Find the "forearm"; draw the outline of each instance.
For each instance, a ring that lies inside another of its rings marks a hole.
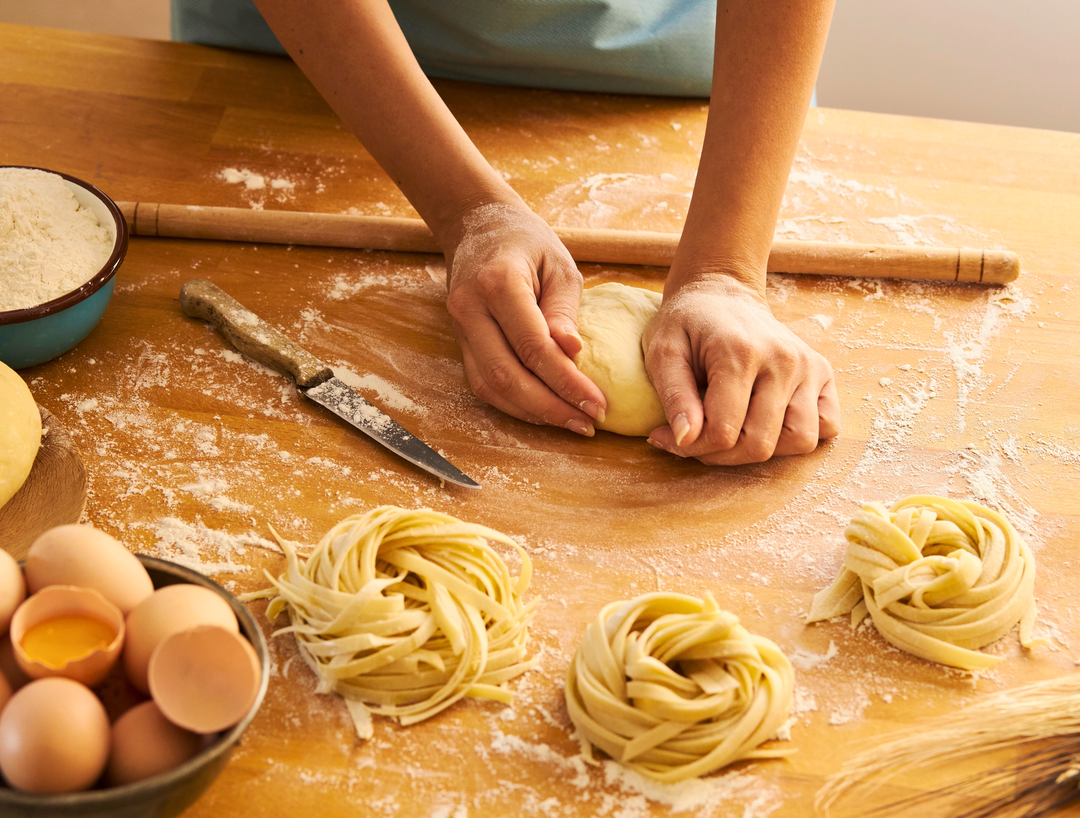
[[[719,0],[712,92],[706,130],[695,188],[682,236],[665,288],[669,293],[702,278],[730,276],[749,286],[764,300],[765,270],[785,189],[818,72],[833,8],[833,0]]]
[[[479,153],[420,69],[388,5],[381,0],[299,3],[294,0],[257,0],[257,5],[285,48],[346,125],[399,187],[445,247],[463,211],[473,205],[495,202],[520,203],[520,199]]]

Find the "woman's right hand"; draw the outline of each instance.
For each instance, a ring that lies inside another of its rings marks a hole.
[[[597,386],[580,372],[572,361],[583,345],[577,330],[577,311],[582,291],[582,277],[570,255],[550,226],[523,204],[488,203],[467,210],[444,244],[447,262],[448,308],[462,353],[466,375],[473,392],[484,401],[514,417],[536,424],[558,426],[589,437],[594,434],[593,421],[603,417],[607,401]]]

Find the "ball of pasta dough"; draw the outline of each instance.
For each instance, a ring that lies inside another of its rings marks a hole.
[[[39,409],[27,386],[20,376],[0,361],[0,507],[6,504],[16,493],[28,477],[40,446],[42,429]]]
[[[586,757],[591,758],[594,745],[622,764],[653,780],[672,783],[708,774],[738,759],[783,757],[790,751],[759,748],[762,743],[774,737],[790,715],[795,678],[789,661],[772,641],[745,631],[733,614],[720,610],[711,594],[701,600],[687,595],[658,592],[606,605],[588,629],[574,656],[567,675],[565,694],[569,716],[577,729]]]
[[[578,330],[583,342],[583,349],[574,359],[578,369],[597,385],[604,394],[608,403],[605,421],[595,423],[596,428],[628,436],[647,436],[656,428],[667,425],[663,406],[646,372],[642,340],[644,330],[659,308],[662,297],[660,293],[616,283],[605,283],[583,291],[578,314]]]

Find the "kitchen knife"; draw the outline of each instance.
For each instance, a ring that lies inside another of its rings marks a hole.
[[[218,328],[233,346],[255,360],[293,377],[301,394],[325,407],[398,455],[440,478],[464,487],[481,488],[478,484],[362,397],[348,385],[335,376],[329,367],[265,322],[211,282],[201,279],[190,279],[181,288],[180,301],[184,312],[190,316],[205,319]]]

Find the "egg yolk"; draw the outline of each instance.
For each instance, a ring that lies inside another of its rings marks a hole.
[[[58,670],[71,662],[85,657],[96,651],[106,649],[116,636],[116,632],[111,626],[94,618],[75,614],[65,614],[46,619],[28,628],[20,643],[27,658]]]

